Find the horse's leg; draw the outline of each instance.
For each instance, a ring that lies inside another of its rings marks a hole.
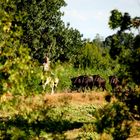
[[[43,85],[43,90],[45,90],[47,83],[46,81]]]
[[[55,94],[54,93],[54,87],[52,87],[51,95]]]
[[[54,94],[54,82],[52,82],[50,86],[51,86],[52,92],[51,90],[51,95]]]

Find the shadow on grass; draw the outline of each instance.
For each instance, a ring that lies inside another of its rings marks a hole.
[[[81,122],[70,122],[72,121],[62,119],[56,120],[49,117],[48,117],[43,120],[39,120],[37,119],[30,123],[29,122],[27,119],[23,118],[24,117],[20,115],[16,115],[10,119],[5,119],[1,118],[0,121],[0,127],[1,133],[0,135],[3,135],[4,137],[4,139],[11,139],[9,138],[13,136],[11,135],[16,135],[12,133],[9,133],[11,129],[11,132],[13,128],[15,128],[24,133],[25,136],[30,136],[32,131],[34,134],[32,135],[39,137],[41,132],[43,131],[43,132],[55,134],[61,134],[63,135],[65,131],[72,130],[76,128],[79,128],[83,126],[83,123]]]

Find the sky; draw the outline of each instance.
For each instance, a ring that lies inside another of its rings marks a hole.
[[[62,20],[66,23],[70,23],[70,27],[72,27],[79,30],[82,35],[83,33],[83,37],[87,39],[94,39],[94,37],[98,34],[102,37],[104,38],[116,32],[116,30],[114,31],[111,30],[108,25],[109,18],[111,14],[111,10],[116,9],[123,13],[126,12],[128,12],[132,18],[136,16],[140,16],[140,0],[65,0],[65,1],[67,4],[67,6],[62,8],[62,12],[64,12],[64,17],[63,15]]]

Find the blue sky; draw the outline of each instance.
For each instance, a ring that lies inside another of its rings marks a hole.
[[[85,38],[93,39],[96,35],[97,34],[98,34],[104,38],[116,32],[109,29],[108,22],[110,14],[110,11],[114,9],[117,9],[122,12],[122,13],[127,12],[132,16],[130,17],[140,16],[140,0],[66,0],[67,6],[61,9],[64,13],[64,15],[62,18],[65,23],[67,23],[69,22],[71,27],[78,29],[84,37]]]

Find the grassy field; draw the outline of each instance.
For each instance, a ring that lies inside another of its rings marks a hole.
[[[107,93],[103,92],[99,92],[91,91],[93,92],[79,93],[74,92],[72,93],[59,93],[52,95],[46,94],[42,95],[24,96],[13,96],[8,94],[1,96],[0,105],[0,128],[1,130],[0,135],[0,139],[8,138],[13,139],[27,139],[41,139],[43,138],[49,140],[58,139],[67,139],[69,140],[80,139],[84,140],[92,138],[93,139],[105,139],[110,140],[112,139],[109,135],[105,134],[100,135],[94,131],[94,124],[96,120],[95,116],[96,110],[104,107],[107,103],[104,98]],[[134,126],[132,130],[131,138],[128,140],[140,139],[140,123],[134,120]],[[116,99],[112,99],[112,103],[113,101]]]

